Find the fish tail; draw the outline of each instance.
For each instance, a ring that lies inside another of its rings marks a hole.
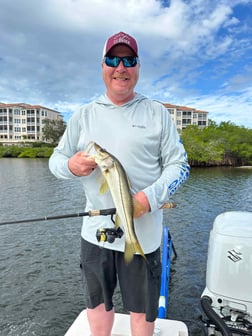
[[[147,260],[141,247],[139,243],[137,242],[133,243],[133,242],[130,243],[126,241],[125,244],[125,255],[124,253],[125,261],[126,263],[130,263],[132,261],[133,257],[136,252],[139,253],[147,262]]]

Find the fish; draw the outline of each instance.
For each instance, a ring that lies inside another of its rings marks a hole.
[[[136,235],[133,216],[134,212],[134,200],[130,190],[130,183],[124,168],[118,159],[113,155],[96,143],[94,141],[92,145],[95,151],[94,155],[94,159],[101,171],[104,179],[100,187],[100,192],[103,193],[110,191],[116,210],[116,215],[115,222],[117,227],[122,226],[125,236],[125,244],[124,257],[126,264],[132,261],[134,254],[138,253],[139,254],[146,259],[144,253]],[[135,205],[139,207],[139,204]]]

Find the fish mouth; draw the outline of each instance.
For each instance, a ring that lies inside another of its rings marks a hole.
[[[96,156],[100,158],[102,160],[106,160],[110,157],[108,153],[105,148],[103,148],[99,145],[97,143],[93,142],[92,145],[96,153]]]
[[[94,141],[90,141],[87,146],[86,151],[86,152],[88,155],[95,146],[96,145]]]

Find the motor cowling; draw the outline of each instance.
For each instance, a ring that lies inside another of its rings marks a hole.
[[[224,319],[228,315],[229,319],[234,321],[241,315],[252,323],[252,212],[238,211],[232,211],[223,213],[217,216],[213,224],[209,240],[206,279],[206,287],[201,297],[208,296],[211,300],[211,305],[215,312]]]

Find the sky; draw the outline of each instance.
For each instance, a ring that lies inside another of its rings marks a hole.
[[[124,31],[134,36],[138,42],[141,62],[140,75],[136,91],[150,98],[166,103],[191,107],[209,112],[208,117],[218,124],[223,121],[231,122],[237,125],[252,128],[252,0],[112,0],[0,0],[0,103],[24,103],[44,106],[61,112],[67,121],[80,106],[93,100],[105,92],[101,74],[102,49],[107,38],[117,32]]]

